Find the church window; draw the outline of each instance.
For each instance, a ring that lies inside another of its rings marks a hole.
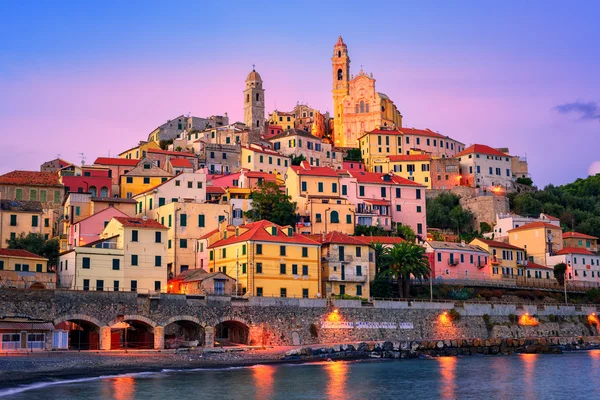
[[[258,93],[256,93],[256,101],[259,101],[260,99],[260,94]]]
[[[250,96],[248,93],[247,96],[246,102],[250,102]]]
[[[260,127],[260,123],[258,119],[256,122],[256,127]]]
[[[337,79],[339,80],[343,80],[343,72],[341,68],[339,70],[338,68],[337,75]]]
[[[367,102],[366,107],[366,111],[368,114],[369,110],[369,105]]]
[[[341,52],[342,51],[338,50],[338,57],[341,57]]]
[[[383,106],[381,106],[381,111],[384,112],[385,112],[385,107]]]
[[[360,104],[360,113],[364,113],[364,101],[361,101]]]
[[[356,104],[355,109],[355,113],[358,114],[359,112],[359,106],[360,105]]]

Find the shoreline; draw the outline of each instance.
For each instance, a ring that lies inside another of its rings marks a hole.
[[[249,367],[260,365],[302,364],[339,360],[350,361],[364,360],[377,361],[399,359],[434,359],[440,357],[459,357],[483,355],[548,354],[559,354],[565,352],[596,350],[600,349],[597,343],[585,343],[562,345],[558,343],[540,345],[539,341],[544,339],[525,339],[521,346],[512,348],[506,347],[507,343],[473,343],[465,340],[465,347],[454,347],[452,341],[424,341],[412,348],[399,343],[385,342],[364,342],[352,344],[346,344],[285,347],[275,347],[264,349],[251,348],[247,349],[231,348],[216,352],[200,350],[183,352],[96,352],[56,352],[16,354],[5,353],[0,356],[0,395],[12,389],[20,389],[29,385],[85,379],[90,379],[142,373],[154,373],[189,372],[199,369],[211,370]]]

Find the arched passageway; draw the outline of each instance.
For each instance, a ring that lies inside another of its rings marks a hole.
[[[74,319],[72,320],[66,320],[60,323],[55,326],[56,330],[61,330],[68,331],[68,349],[73,350],[99,350],[99,333],[100,327],[96,324],[86,320],[78,319]]]
[[[154,349],[154,330],[151,325],[143,321],[133,319],[131,320],[125,320],[111,326],[111,349]]]
[[[205,331],[202,326],[195,322],[187,320],[178,320],[180,321],[175,321],[169,324],[164,327],[165,348],[169,349],[176,348],[195,347],[204,345],[205,337]]]
[[[239,344],[248,344],[249,336],[249,327],[244,323],[237,321],[230,320],[217,324],[215,327],[215,345],[219,345],[223,346]]]

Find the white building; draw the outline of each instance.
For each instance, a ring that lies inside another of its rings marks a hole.
[[[539,218],[525,217],[512,213],[508,213],[504,214],[496,214],[496,222],[493,232],[482,235],[487,238],[493,238],[497,240],[504,238],[508,238],[508,231],[533,222],[547,222],[560,227],[560,219],[542,213]]]
[[[319,166],[330,167],[336,169],[341,169],[343,160],[343,154],[334,150],[331,144],[325,143],[319,138],[303,130],[297,129],[290,129],[268,139],[275,150],[287,156],[292,157],[304,156],[311,166]]]
[[[465,186],[478,187],[495,192],[500,191],[513,191],[511,156],[508,155],[488,146],[480,144],[474,144],[469,147],[455,156],[459,160],[461,179],[461,184]]]
[[[583,282],[598,286],[600,286],[600,255],[591,252],[583,248],[567,247],[558,251],[553,255],[547,255],[547,262],[549,267],[553,267],[560,263],[565,263],[567,266],[566,276],[567,274],[567,281],[574,282]]]

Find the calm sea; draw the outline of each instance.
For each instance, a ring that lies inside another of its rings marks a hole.
[[[86,379],[31,385],[0,392],[4,399],[163,399],[170,400],[193,399],[281,399],[285,400],[308,399],[520,399],[600,399],[600,351],[596,351],[555,355],[482,356],[459,358],[440,358],[432,360],[410,360],[331,362],[295,365],[260,366],[212,370],[168,371]]]

